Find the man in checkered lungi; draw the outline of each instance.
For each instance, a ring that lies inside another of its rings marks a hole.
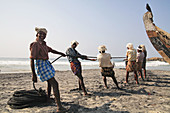
[[[36,41],[35,41],[30,44],[30,48],[31,54],[30,53],[31,64],[30,62],[32,73],[32,80],[33,82],[37,82],[37,75],[42,82],[47,81],[48,83],[47,91],[47,95],[50,99],[51,90],[51,86],[53,87],[53,91],[55,98],[55,99],[57,106],[57,112],[63,112],[68,111],[63,107],[62,107],[60,99],[60,96],[58,83],[54,77],[55,75],[55,71],[53,67],[48,60],[49,59],[48,55],[48,51],[49,52],[56,54],[59,54],[63,56],[65,56],[65,54],[61,52],[59,52],[46,45],[46,42],[43,40],[46,38],[47,30],[44,28],[35,28],[36,33],[37,31],[36,38],[37,36]]]

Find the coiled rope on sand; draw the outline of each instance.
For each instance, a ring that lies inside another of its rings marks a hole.
[[[7,104],[11,107],[9,108],[16,109],[20,109],[30,107],[36,106],[41,104],[47,102],[47,95],[44,89],[43,91],[40,87],[38,91],[35,87],[34,81],[33,84],[34,89],[32,90],[23,90],[15,91],[13,95],[8,101]]]

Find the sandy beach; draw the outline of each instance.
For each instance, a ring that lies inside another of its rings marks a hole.
[[[133,73],[130,73],[129,79],[129,83],[127,84],[124,83],[125,79],[125,73],[126,73],[125,69],[114,69],[115,71],[117,80],[122,90],[118,90],[113,82],[111,78],[107,78],[108,82],[108,89],[105,89],[102,78],[100,74],[100,70],[96,69],[91,70],[83,70],[83,75],[85,84],[87,91],[92,95],[89,97],[83,96],[83,92],[72,89],[78,88],[78,82],[77,77],[73,75],[71,71],[56,71],[56,75],[55,77],[59,84],[61,99],[63,106],[69,109],[68,113],[114,113],[112,112],[121,113],[158,113],[156,112],[163,113],[168,113],[170,110],[170,71],[147,70],[147,77],[145,81],[143,81],[139,77],[139,85],[135,84]],[[21,109],[11,109],[7,103],[7,102],[14,92],[15,91],[24,89],[27,90],[33,89],[31,78],[31,73],[12,73],[6,74],[0,73],[0,112],[3,113],[52,113],[56,111],[56,103],[43,103],[42,105],[38,105],[34,107]],[[36,88],[42,87],[42,89],[46,90],[46,82],[40,82],[39,79],[37,84],[36,82]],[[54,98],[53,94],[50,98]]]

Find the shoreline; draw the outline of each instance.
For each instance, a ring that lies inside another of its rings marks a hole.
[[[115,76],[122,90],[118,90],[115,85],[113,81],[109,78],[107,78],[108,85],[109,89],[105,89],[102,77],[100,73],[100,69],[84,69],[83,72],[84,82],[88,93],[93,96],[87,97],[83,97],[83,92],[79,91],[72,90],[78,87],[78,82],[77,78],[70,70],[64,71],[56,71],[55,77],[59,84],[59,88],[62,102],[63,106],[69,109],[68,113],[101,113],[105,112],[110,113],[116,112],[117,113],[131,113],[131,112],[135,113],[139,112],[143,113],[148,112],[157,112],[168,113],[170,108],[170,71],[156,70],[147,70],[147,77],[146,81],[142,81],[139,77],[139,85],[136,84],[134,78],[133,73],[130,73],[129,78],[129,84],[122,83],[126,80],[125,79],[126,70],[122,68],[120,69],[115,69]],[[0,73],[0,83],[1,81],[0,88],[0,112],[5,113],[24,113],[22,112],[31,113],[52,113],[56,111],[56,103],[45,103],[41,105],[29,108],[19,109],[11,109],[7,104],[7,102],[12,95],[13,95],[14,91],[23,90],[23,89],[28,90],[33,89],[31,77],[31,73],[12,73],[4,74]],[[40,82],[38,78],[36,85],[37,88],[42,87],[43,90],[46,90],[46,82]],[[53,94],[50,98],[54,98]]]
[[[30,71],[24,71],[18,72],[12,71],[14,72],[0,72],[0,76],[2,74],[22,74],[33,73]],[[170,73],[170,70],[166,70],[156,69],[147,69],[145,70],[156,71],[166,71],[164,72],[169,71]],[[57,70],[57,69],[54,71],[59,72],[72,71],[70,70]],[[114,70],[120,70],[118,69],[122,70],[125,70],[125,68],[114,68]],[[99,70],[100,72],[100,69],[81,69],[85,71],[86,70]]]

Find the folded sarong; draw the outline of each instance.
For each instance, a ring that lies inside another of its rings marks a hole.
[[[55,71],[53,67],[48,60],[35,60],[35,70],[38,77],[42,82],[46,81],[55,76]]]
[[[137,70],[137,66],[136,61],[128,61],[126,68],[126,69],[128,72],[132,72]]]
[[[71,62],[70,64],[72,72],[76,75],[81,75],[82,71],[81,64],[79,61],[73,61],[75,62]]]
[[[115,72],[114,74],[113,67],[103,67],[102,66],[101,71],[102,76],[110,77],[114,76]]]
[[[137,62],[137,71],[138,71],[142,70],[142,66],[143,62]]]

